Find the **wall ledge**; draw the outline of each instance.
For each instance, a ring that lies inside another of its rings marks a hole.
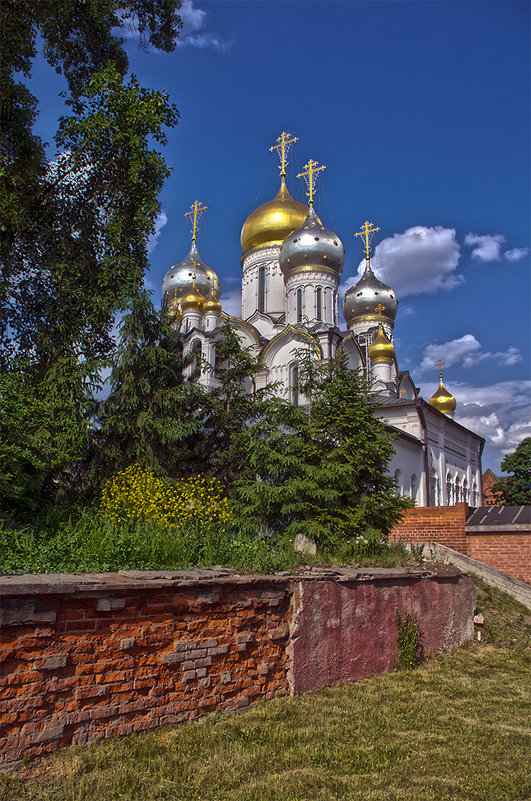
[[[299,574],[283,571],[271,575],[247,574],[232,569],[194,570],[181,571],[127,570],[111,573],[79,574],[0,574],[0,597],[14,597],[42,595],[64,595],[143,590],[164,589],[218,585],[257,586],[295,582],[324,581],[350,582],[355,581],[385,581],[401,579],[418,579],[427,578],[450,579],[458,577],[462,572],[452,566],[432,562],[409,568],[381,568],[377,567],[335,568],[304,567]]]

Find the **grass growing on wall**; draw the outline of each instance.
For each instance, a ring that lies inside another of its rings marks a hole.
[[[220,565],[263,573],[295,568],[299,563],[356,562],[391,566],[412,561],[403,544],[389,544],[382,532],[367,528],[352,540],[337,540],[334,546],[314,557],[302,556],[293,551],[291,540],[248,527],[243,531],[237,527],[235,501],[229,501],[219,481],[201,476],[179,481],[164,480],[144,468],[134,465],[115,475],[104,487],[100,503],[94,507],[72,509],[69,514],[57,514],[32,527],[18,528],[0,522],[0,573],[77,572],[99,572],[126,569],[182,569],[191,567]]]
[[[208,719],[200,725],[191,724],[107,741],[88,747],[73,747],[15,774],[0,774],[0,801],[177,801],[337,801],[522,801],[531,795],[529,756],[531,745],[531,618],[528,612],[503,594],[479,587],[479,599],[486,626],[495,625],[496,630],[518,628],[519,636],[514,640],[493,634],[489,645],[475,642],[443,656],[429,658],[415,671],[401,671],[296,697],[263,703],[240,715]]]

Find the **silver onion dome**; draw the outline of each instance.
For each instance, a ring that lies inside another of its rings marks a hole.
[[[162,282],[163,298],[166,305],[180,301],[183,296],[192,289],[194,281],[194,265],[196,274],[195,283],[197,288],[204,297],[208,297],[212,294],[217,301],[220,296],[220,283],[217,274],[203,262],[197,250],[195,242],[193,242],[190,251],[184,260],[180,263],[171,267],[166,274]]]
[[[337,235],[324,227],[311,206],[307,216],[302,226],[291,233],[284,241],[280,249],[279,260],[280,266],[285,277],[297,270],[326,267],[340,274],[343,268],[345,253],[343,244]]]
[[[367,260],[365,270],[360,280],[346,292],[342,305],[342,309],[347,325],[360,318],[365,318],[378,320],[379,316],[377,309],[379,305],[383,306],[382,318],[393,323],[397,312],[397,299],[393,290],[377,278]]]

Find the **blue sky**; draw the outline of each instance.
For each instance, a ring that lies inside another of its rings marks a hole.
[[[483,465],[499,472],[500,457],[531,433],[530,214],[530,5],[526,2],[464,2],[361,0],[357,2],[268,2],[184,1],[182,11],[185,29],[174,54],[142,53],[133,34],[126,39],[132,69],[146,86],[167,90],[181,113],[180,123],[170,134],[165,156],[174,170],[161,195],[163,210],[158,238],[153,243],[149,283],[159,304],[160,285],[167,268],[185,257],[191,240],[184,214],[196,198],[208,205],[199,234],[199,253],[221,276],[223,307],[235,313],[241,276],[239,234],[245,218],[256,206],[272,198],[278,189],[278,165],[269,148],[284,129],[300,138],[290,154],[287,185],[297,199],[304,200],[304,186],[295,176],[310,157],[326,165],[315,204],[324,224],[338,232],[347,250],[342,288],[353,282],[363,253],[354,234],[367,218],[380,227],[373,265],[400,298],[394,339],[400,368],[409,369],[427,399],[439,380],[434,361],[443,358],[445,384],[457,398],[456,419],[487,438]],[[57,95],[63,85],[51,70],[41,68],[35,74],[32,87],[42,99],[39,132],[51,142],[60,105]]]

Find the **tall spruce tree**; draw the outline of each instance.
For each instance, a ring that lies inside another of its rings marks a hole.
[[[324,547],[376,530],[386,535],[408,503],[395,495],[394,481],[387,473],[387,466],[393,454],[392,439],[381,422],[374,415],[378,405],[361,374],[348,369],[343,358],[323,365],[313,389],[312,419],[310,423],[306,408],[292,405],[280,400],[271,401],[264,410],[263,417],[234,438],[235,454],[239,459],[241,474],[234,487],[239,504],[239,524],[250,533],[257,530],[275,536],[283,535],[292,538],[301,532]]]
[[[168,325],[164,314],[156,311],[146,291],[142,290],[134,296],[127,314],[121,320],[119,344],[110,379],[111,390],[100,410],[101,427],[99,464],[107,474],[137,463],[158,473],[174,477],[183,475],[195,459],[194,450],[200,422],[204,394],[197,384],[183,377],[186,362],[183,358],[182,337]]]

